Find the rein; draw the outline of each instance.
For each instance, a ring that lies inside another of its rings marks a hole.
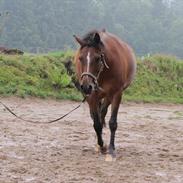
[[[40,121],[34,121],[26,119],[25,119],[19,116],[15,113],[8,107],[2,102],[0,100],[0,104],[10,113],[18,119],[19,119],[25,122],[36,124],[49,124],[54,123],[64,118],[70,114],[74,111],[76,110],[85,102],[86,98],[86,96],[79,105],[67,113],[60,117],[56,119],[44,122]]]

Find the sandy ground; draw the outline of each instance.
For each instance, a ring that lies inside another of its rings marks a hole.
[[[132,104],[134,103],[120,105],[118,127],[116,136],[117,162],[105,162],[105,156],[95,152],[96,139],[91,120],[89,116],[87,104],[81,105],[83,106],[63,120],[57,123],[47,125],[31,124],[17,120],[0,106],[0,183],[76,183],[137,183],[183,183],[183,105]],[[28,99],[24,100],[15,98],[0,99],[23,117],[30,119],[36,119],[43,120],[58,117],[79,104],[63,100],[62,102],[51,100]],[[107,144],[109,140],[109,131],[107,127],[104,132],[104,139]]]

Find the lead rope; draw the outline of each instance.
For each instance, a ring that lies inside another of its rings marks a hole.
[[[67,113],[60,117],[56,119],[49,121],[44,122],[38,121],[34,121],[26,119],[23,118],[19,116],[15,113],[8,107],[2,102],[0,100],[0,105],[1,103],[3,107],[10,113],[18,119],[22,120],[23,121],[35,124],[49,124],[54,123],[62,119],[70,114],[74,111],[76,110],[85,102],[86,98],[86,96],[79,105]]]

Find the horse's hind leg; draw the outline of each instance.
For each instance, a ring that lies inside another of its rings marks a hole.
[[[109,121],[109,126],[111,133],[110,140],[109,149],[109,153],[106,158],[106,161],[112,161],[114,160],[116,155],[115,154],[115,134],[117,127],[117,116],[119,107],[121,100],[121,92],[118,92],[118,93],[114,95],[112,102],[111,113],[111,117]]]

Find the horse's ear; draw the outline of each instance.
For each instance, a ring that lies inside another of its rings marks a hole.
[[[93,38],[94,43],[98,45],[101,41],[101,39],[99,33],[95,33],[94,37]]]
[[[72,36],[76,39],[75,40],[81,45],[79,46],[83,46],[85,44],[84,41],[75,35]]]

